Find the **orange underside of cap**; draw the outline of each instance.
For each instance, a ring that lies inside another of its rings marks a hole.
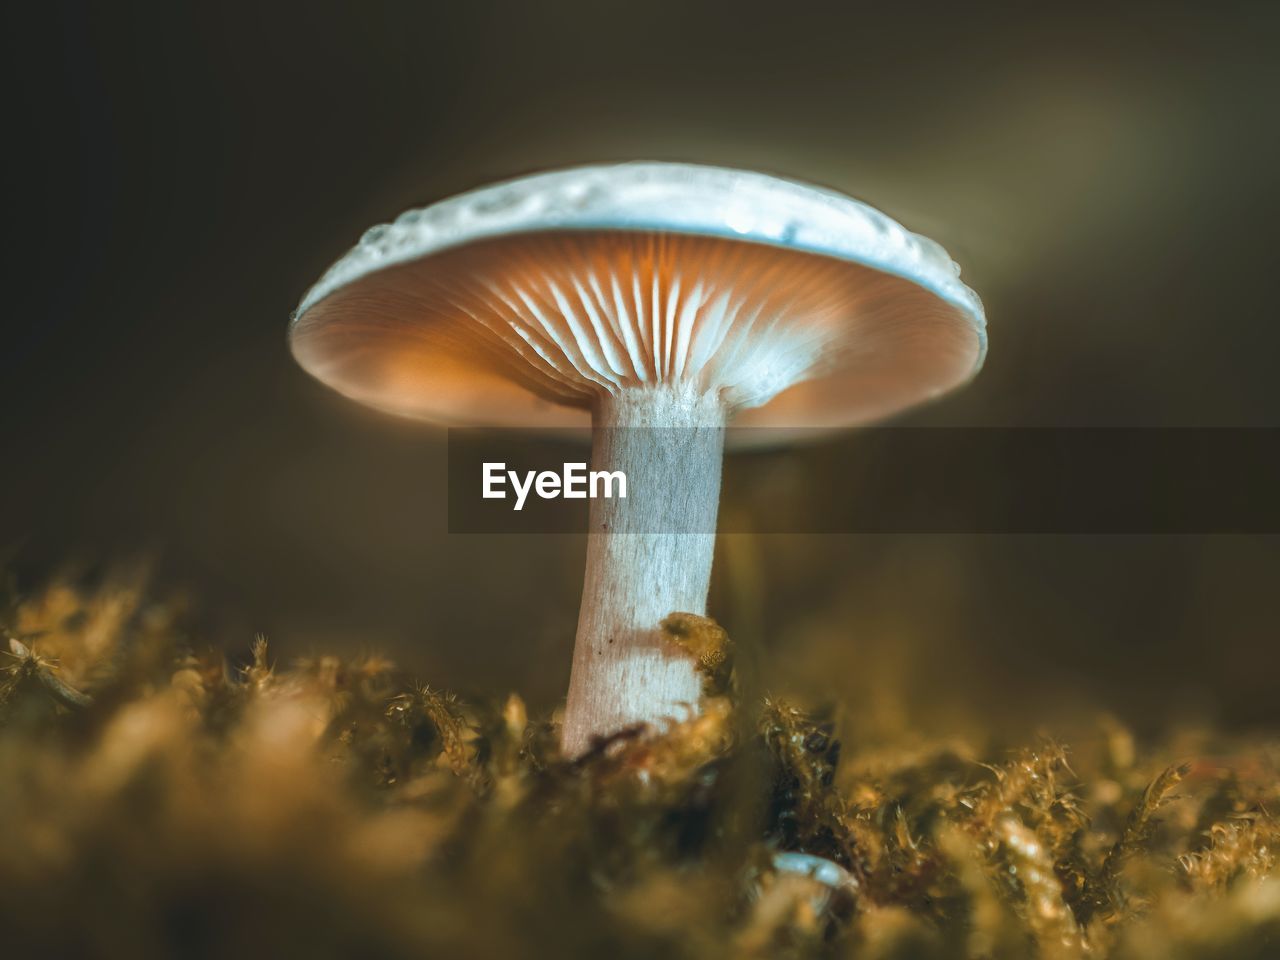
[[[981,336],[965,312],[911,281],[838,259],[745,241],[683,234],[605,230],[523,234],[484,240],[374,272],[326,296],[300,316],[291,333],[294,354],[307,371],[346,396],[391,413],[444,424],[558,428],[588,425],[593,404],[603,394],[660,385],[720,394],[742,426],[831,428],[875,421],[956,386],[973,374],[981,355]]]

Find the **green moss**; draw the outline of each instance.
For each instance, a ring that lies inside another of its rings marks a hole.
[[[920,742],[911,732],[842,752],[835,718],[775,699],[739,703],[728,637],[707,619],[676,614],[665,623],[669,635],[698,658],[708,682],[700,716],[658,734],[626,731],[571,763],[559,755],[554,721],[532,717],[516,694],[495,703],[466,702],[415,682],[384,658],[323,656],[281,667],[259,639],[242,668],[229,668],[220,654],[183,648],[173,609],[146,604],[135,587],[115,585],[90,594],[57,584],[12,613],[11,659],[0,675],[0,942],[7,955],[166,956],[733,957],[1268,957],[1280,941],[1280,878],[1275,877],[1280,787],[1275,744],[1200,736],[1191,758],[1160,744],[1141,749],[1111,720],[1075,754],[1052,740],[990,758],[976,744]]]

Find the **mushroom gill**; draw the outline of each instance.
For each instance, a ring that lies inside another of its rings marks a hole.
[[[670,386],[682,392],[716,395],[729,413],[759,407],[795,383],[864,361],[869,376],[915,382],[907,369],[922,358],[937,363],[937,345],[912,350],[932,312],[940,330],[953,327],[945,304],[909,281],[841,260],[746,241],[669,232],[572,230],[523,234],[480,241],[384,269],[325,297],[300,318],[294,346],[308,367],[346,394],[386,410],[431,419],[491,419],[514,408],[502,399],[513,390],[527,391],[549,404],[585,410],[629,387]],[[902,370],[882,370],[887,355]]]

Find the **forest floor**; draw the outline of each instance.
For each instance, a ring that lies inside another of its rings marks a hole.
[[[11,605],[0,672],[0,947],[5,956],[195,957],[300,956],[581,957],[1154,958],[1280,957],[1280,738],[1229,737],[1194,729],[1142,744],[1115,720],[1098,720],[1097,735],[1077,747],[1033,736],[1012,753],[957,739],[931,740],[908,731],[841,751],[839,718],[787,702],[739,695],[729,639],[712,621],[686,615],[668,619],[669,638],[699,660],[707,687],[697,716],[661,732],[627,730],[572,763],[559,755],[555,717],[530,717],[520,697],[469,703],[417,682],[381,656],[332,655],[277,665],[261,639],[242,663],[186,646],[177,611],[128,583],[82,588],[59,582]]]

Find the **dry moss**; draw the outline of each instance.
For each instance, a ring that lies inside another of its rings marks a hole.
[[[1280,785],[1274,744],[1199,737],[1192,757],[1160,744],[1141,749],[1111,720],[1077,754],[1050,740],[995,758],[965,743],[882,742],[842,753],[834,718],[779,701],[737,702],[729,640],[715,623],[681,614],[665,626],[703,664],[707,695],[700,715],[657,736],[626,730],[572,763],[559,756],[554,722],[530,716],[518,695],[496,703],[465,702],[412,680],[384,658],[323,656],[281,667],[260,639],[240,667],[181,643],[173,608],[146,604],[136,583],[87,592],[61,583],[13,608],[0,691],[0,939],[6,955],[166,956],[733,957],[1143,958],[1280,956],[1280,880],[1275,875]]]

